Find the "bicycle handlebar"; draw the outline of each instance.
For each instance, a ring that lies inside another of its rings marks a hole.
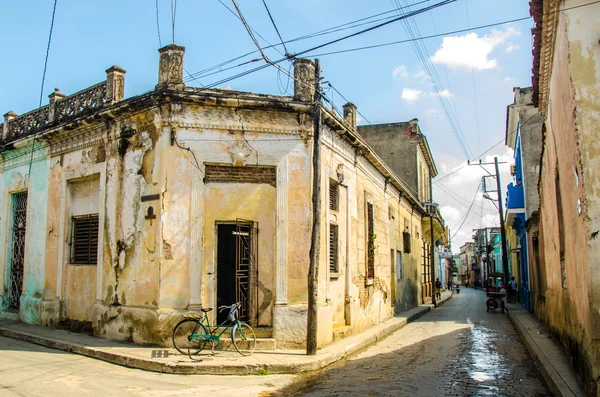
[[[218,307],[218,310],[221,311],[225,309],[231,309],[235,304],[236,308],[238,308],[242,305],[240,304],[242,303],[238,302],[228,306],[225,305]]]

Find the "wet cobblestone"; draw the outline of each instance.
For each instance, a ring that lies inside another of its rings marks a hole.
[[[399,330],[384,340],[349,358],[324,370],[301,376],[291,385],[268,396],[505,396],[523,396],[548,397],[552,395],[507,316],[500,313],[485,312],[485,296],[483,292],[464,288],[461,293],[433,312]]]

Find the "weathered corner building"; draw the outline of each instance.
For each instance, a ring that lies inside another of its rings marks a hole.
[[[115,66],[107,70],[107,80],[70,96],[54,91],[47,106],[19,116],[10,111],[4,118],[0,167],[0,248],[1,316],[13,316],[30,323],[71,328],[90,328],[97,336],[143,343],[168,344],[173,324],[183,312],[242,302],[241,317],[257,327],[261,335],[274,338],[278,347],[302,347],[306,341],[308,255],[312,217],[311,198],[313,127],[314,64],[306,60],[295,61],[295,95],[288,97],[186,87],[182,81],[184,48],[172,44],[160,50],[159,82],[154,91],[124,100],[125,71]],[[318,312],[319,346],[390,318],[398,310],[416,306],[424,288],[430,290],[430,280],[423,280],[423,197],[386,164],[356,131],[356,107],[348,104],[343,118],[323,107],[322,208]]]
[[[532,266],[531,289],[532,308],[537,317],[545,322],[566,348],[590,395],[600,396],[600,238],[600,196],[597,189],[600,184],[600,121],[598,105],[600,96],[600,53],[598,49],[600,5],[578,0],[533,0],[530,6],[536,25],[534,29],[533,103],[544,117],[539,182],[539,224],[533,216],[527,227],[530,240]]]

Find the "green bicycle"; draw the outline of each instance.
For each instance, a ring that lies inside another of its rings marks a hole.
[[[185,318],[178,322],[174,328],[172,337],[173,345],[180,353],[190,355],[188,356],[196,355],[204,349],[207,344],[210,344],[213,351],[215,346],[221,342],[221,337],[227,330],[231,328],[231,342],[240,354],[246,356],[252,355],[256,346],[256,337],[254,331],[250,325],[239,320],[238,315],[238,310],[241,304],[235,303],[230,306],[222,306],[217,309],[221,311],[229,308],[229,313],[225,321],[215,327],[211,326],[210,320],[207,314],[213,308],[205,308],[201,309],[202,315],[189,314],[184,316]]]

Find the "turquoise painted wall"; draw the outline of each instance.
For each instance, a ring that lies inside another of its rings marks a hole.
[[[20,317],[22,321],[34,324],[40,324],[40,308],[44,292],[46,224],[49,169],[49,162],[44,154],[44,149],[39,149],[35,154],[31,167],[31,175],[27,183],[28,191],[26,237],[24,275],[24,287],[20,303]],[[15,166],[11,166],[10,161],[5,163],[5,167],[0,176],[0,213],[7,218],[3,220],[0,232],[1,244],[5,244],[3,262],[0,267],[5,270],[5,281],[4,290],[8,290],[11,250],[10,244],[11,238],[10,222],[11,218],[10,208],[12,201],[9,195],[11,187],[24,180],[29,172],[29,162],[31,150],[31,146],[1,153],[7,157],[17,156]],[[8,302],[5,296],[1,303],[3,309],[7,308]]]

